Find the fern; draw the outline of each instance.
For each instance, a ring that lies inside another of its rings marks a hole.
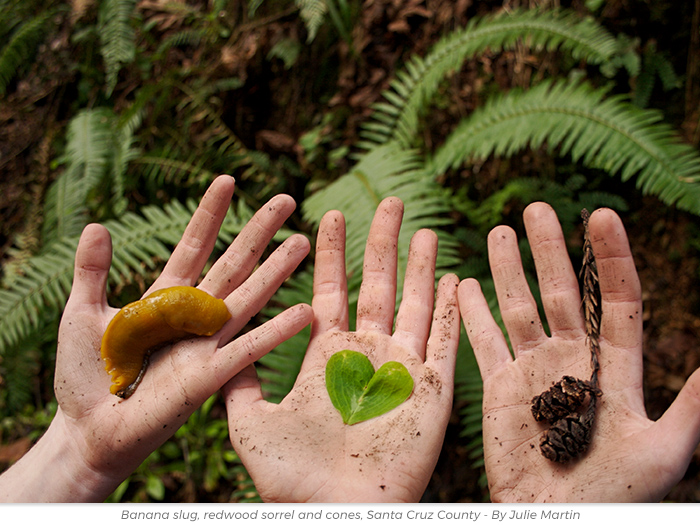
[[[177,110],[193,116],[191,121],[202,120],[206,122],[211,134],[205,145],[220,158],[225,156],[234,161],[228,165],[228,171],[234,168],[246,168],[243,177],[249,176],[260,169],[255,156],[251,154],[241,141],[226,124],[218,113],[205,98],[209,92],[206,86],[191,86],[181,83],[174,85],[186,95],[178,105]]]
[[[691,146],[680,142],[669,127],[661,123],[661,115],[658,111],[640,109],[618,97],[604,98],[605,90],[595,90],[586,83],[577,84],[560,81],[542,83],[525,92],[514,91],[509,94],[494,99],[461,122],[434,156],[432,169],[437,173],[442,173],[450,167],[460,165],[466,158],[485,158],[490,155],[509,156],[527,146],[537,148],[546,142],[552,148],[558,147],[560,155],[570,154],[574,161],[615,174],[619,173],[623,181],[636,176],[637,186],[645,193],[655,195],[665,203],[700,215],[700,157]]]
[[[350,274],[361,275],[364,247],[375,210],[380,201],[392,195],[402,199],[405,206],[404,218],[399,241],[399,291],[402,282],[409,242],[412,235],[421,228],[438,228],[448,223],[447,215],[449,208],[446,203],[446,193],[422,167],[422,159],[416,152],[404,150],[394,142],[374,149],[364,155],[350,172],[305,200],[302,207],[305,219],[317,224],[325,212],[336,208],[345,214],[347,225],[347,269]],[[438,268],[447,268],[456,262],[453,239],[447,233],[437,230],[441,240]]]
[[[502,187],[487,197],[475,202],[466,197],[470,188],[465,187],[457,191],[453,203],[454,209],[466,217],[468,223],[479,230],[477,235],[485,237],[489,230],[505,221],[506,209],[514,200],[524,205],[537,200],[551,203],[555,209],[565,234],[571,232],[575,224],[580,223],[580,213],[582,208],[593,209],[603,206],[623,211],[628,209],[624,199],[616,195],[604,192],[584,192],[586,178],[582,175],[574,175],[563,184],[540,177],[516,178],[510,180]]]
[[[662,54],[656,51],[655,46],[651,46],[644,52],[641,71],[637,79],[636,87],[634,95],[634,103],[642,108],[647,107],[654,87],[658,78],[664,92],[679,88],[681,84],[672,64],[668,58]]]
[[[136,49],[136,38],[134,29],[132,25],[132,19],[136,4],[136,0],[101,0],[99,9],[98,30],[101,42],[101,53],[105,64],[106,74],[106,93],[110,96],[117,82],[117,76],[123,64],[131,63],[135,59]]]
[[[23,275],[14,277],[12,282],[0,291],[0,357],[10,347],[42,327],[45,315],[56,316],[64,306],[72,284],[74,254],[79,238],[71,237],[55,243],[43,253],[32,258],[26,262]],[[179,240],[196,206],[192,201],[187,206],[175,201],[162,207],[150,206],[142,209],[143,216],[128,212],[119,220],[109,221],[105,223],[112,236],[113,258],[110,274],[110,283],[119,285],[131,280],[134,275],[146,275],[149,269],[155,268],[157,261],[168,260],[172,248]],[[242,228],[252,216],[251,209],[240,205],[236,213],[227,215],[218,238],[223,242],[230,242],[232,236]]]
[[[165,38],[161,43],[155,54],[156,58],[161,59],[165,55],[167,51],[174,47],[193,46],[197,46],[208,37],[208,30],[205,28],[196,28],[179,31]]]
[[[46,246],[64,238],[78,235],[87,222],[87,208],[86,203],[89,192],[94,189],[106,174],[107,167],[115,152],[120,152],[120,147],[114,149],[116,139],[114,129],[115,117],[111,110],[102,108],[81,111],[73,118],[68,127],[66,149],[62,160],[66,163],[66,169],[51,186],[47,193],[45,207],[45,218],[43,228],[43,238]]]
[[[300,10],[300,15],[306,26],[308,35],[307,42],[312,42],[314,39],[325,18],[325,16],[328,11],[327,2],[330,0],[295,0],[295,4]]]
[[[40,43],[45,39],[47,22],[56,14],[57,9],[50,9],[24,22],[11,36],[9,41],[0,52],[0,95],[5,95],[8,86],[21,67],[29,63]],[[0,20],[4,22],[4,15]]]
[[[392,83],[390,89],[384,92],[385,101],[374,106],[373,120],[366,125],[363,134],[365,147],[397,139],[404,146],[412,145],[417,132],[420,112],[425,109],[444,78],[450,73],[459,69],[465,60],[487,50],[495,52],[514,48],[517,43],[522,41],[532,49],[560,49],[569,53],[575,58],[598,64],[608,60],[616,50],[615,39],[592,19],[582,18],[572,12],[564,10],[543,11],[535,10],[517,10],[508,15],[492,16],[472,20],[467,26],[441,39],[425,58],[413,57]]]

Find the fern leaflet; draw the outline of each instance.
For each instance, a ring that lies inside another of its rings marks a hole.
[[[432,167],[434,173],[442,173],[450,167],[459,165],[467,158],[485,158],[491,155],[508,156],[528,146],[536,148],[547,142],[551,148],[557,147],[561,155],[570,154],[574,160],[612,174],[619,174],[624,181],[634,176],[643,193],[655,195],[665,203],[700,215],[700,157],[693,147],[680,141],[669,127],[660,122],[661,114],[657,111],[640,109],[618,97],[604,98],[605,90],[596,90],[586,83],[548,82],[540,84],[525,92],[514,91],[506,95],[495,98],[461,122],[434,156]]]
[[[9,41],[5,46],[0,53],[0,95],[4,95],[9,84],[22,66],[30,61],[38,46],[44,39],[46,35],[45,27],[47,22],[56,14],[57,10],[53,9],[44,12],[23,23],[12,35]]]
[[[517,43],[522,41],[532,49],[562,50],[568,52],[575,58],[596,64],[606,61],[616,50],[615,39],[592,19],[579,17],[576,13],[565,10],[544,10],[532,9],[528,10],[518,10],[506,15],[490,16],[473,20],[464,28],[442,38],[425,58],[413,57],[392,83],[390,89],[383,93],[386,101],[375,105],[373,119],[364,129],[365,147],[391,140],[397,140],[406,147],[413,143],[419,124],[419,115],[424,110],[446,76],[459,68],[466,59],[487,51],[495,52],[514,48]]]
[[[136,0],[101,0],[100,5],[98,27],[101,43],[101,53],[105,63],[106,75],[106,91],[109,96],[116,85],[117,77],[122,64],[127,64],[133,61],[136,53],[135,32],[132,26],[131,21],[136,5]]]

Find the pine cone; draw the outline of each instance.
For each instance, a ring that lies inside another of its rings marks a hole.
[[[559,382],[554,384],[549,390],[533,398],[531,407],[533,416],[537,421],[545,421],[551,424],[570,415],[576,415],[576,413],[585,401],[587,392],[593,395],[599,395],[598,389],[592,386],[589,382],[580,380],[570,376],[564,376]]]
[[[593,418],[576,416],[567,416],[553,424],[551,428],[545,432],[541,438],[540,445],[541,453],[548,459],[555,462],[563,463],[575,458],[586,451],[591,440],[591,433]]]

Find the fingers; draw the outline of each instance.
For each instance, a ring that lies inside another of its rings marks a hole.
[[[425,359],[425,353],[433,312],[435,289],[435,268],[438,242],[436,233],[428,230],[420,230],[411,239],[401,304],[396,319],[396,326],[393,338],[404,346],[414,351],[421,361]]]
[[[166,287],[180,285],[192,285],[198,280],[215,245],[220,227],[226,215],[234,191],[235,183],[233,178],[225,174],[216,178],[208,189],[191,219],[181,239],[152,289],[160,289]]]
[[[437,371],[445,378],[453,379],[460,332],[458,300],[457,296],[459,281],[458,276],[449,273],[441,278],[437,287],[435,310],[433,317],[430,334],[427,344],[425,358],[432,368]]]
[[[291,196],[285,195],[277,195],[260,209],[237,236],[231,245],[212,267],[200,285],[200,287],[216,297],[224,298],[243,283],[254,269],[266,247],[294,210],[297,205]]]
[[[578,279],[572,267],[565,240],[555,212],[549,205],[540,202],[529,205],[524,212],[524,222],[536,267],[541,298],[547,320],[551,333],[563,338],[574,339],[579,338],[584,330]]]
[[[466,279],[459,284],[458,293],[459,307],[469,341],[474,351],[483,381],[485,381],[496,371],[512,360],[506,339],[499,326],[495,321],[479,284],[475,279]]]
[[[223,347],[217,352],[216,361],[213,367],[219,386],[223,385],[244,368],[256,361],[280,344],[295,335],[310,323],[313,315],[311,307],[305,304],[299,304],[284,311],[260,326],[242,335]]]
[[[693,373],[679,393],[676,399],[660,419],[652,427],[656,443],[654,452],[662,455],[667,469],[676,471],[677,479],[673,480],[673,484],[682,477],[692,456],[700,441],[700,368]]]
[[[324,215],[320,224],[317,239],[313,284],[313,298],[312,305],[314,313],[314,320],[312,326],[311,339],[322,333],[332,330],[348,330],[348,299],[345,257],[345,241],[346,237],[345,222],[342,213],[334,210]]]
[[[309,240],[301,234],[295,234],[290,237],[277,249],[270,256],[248,279],[231,293],[225,300],[232,318],[220,332],[221,341],[227,341],[247,324],[249,320],[261,310],[303,259],[308,255],[310,248]]]
[[[523,268],[515,232],[511,228],[504,226],[498,226],[491,231],[488,238],[489,261],[498,299],[499,306],[516,358],[518,353],[539,344],[546,336],[542,327],[538,312],[536,303],[530,291]]]
[[[264,402],[261,386],[254,365],[250,364],[226,383],[222,388],[222,392],[225,401],[229,423],[232,429],[235,423],[244,413],[248,411],[257,403]]]
[[[363,271],[363,279],[358,298],[357,319],[357,330],[375,330],[387,334],[391,334],[395,312],[397,259],[398,238],[403,214],[403,204],[399,198],[391,197],[382,201],[378,207],[371,225],[365,251]]]
[[[642,301],[641,286],[624,228],[619,218],[611,209],[600,209],[593,213],[589,221],[590,236],[598,270],[603,312],[601,330],[602,334],[609,343],[618,347],[641,345],[642,337]]]
[[[106,285],[111,264],[112,250],[111,239],[109,233],[105,227],[97,224],[90,224],[85,227],[80,238],[75,257],[74,278],[69,301],[79,304],[101,306],[106,304]]]
[[[641,396],[642,380],[642,333],[643,327],[641,286],[623,224],[617,215],[610,209],[601,209],[593,212],[589,220],[590,237],[598,272],[602,308],[600,339],[607,351],[602,353],[601,358],[602,364],[611,374],[601,374],[601,382],[614,388],[623,389],[632,387],[640,393],[637,400],[639,410],[643,412],[643,400]]]

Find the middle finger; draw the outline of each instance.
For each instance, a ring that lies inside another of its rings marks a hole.
[[[398,239],[403,213],[403,202],[399,199],[392,196],[380,202],[371,225],[365,251],[362,282],[358,298],[357,315],[357,330],[375,330],[389,335],[392,330],[395,311],[397,271],[397,259]]]

